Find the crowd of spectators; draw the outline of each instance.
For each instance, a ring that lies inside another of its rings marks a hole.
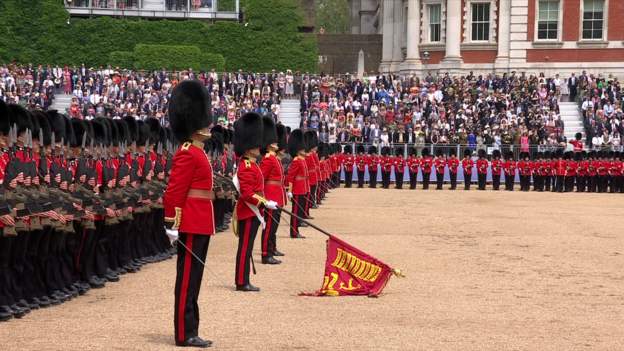
[[[404,78],[396,76],[373,76],[359,80],[349,76],[335,77],[303,77],[301,108],[303,112],[302,126],[319,130],[321,141],[351,141],[385,145],[396,143],[405,143],[447,145],[469,145],[471,149],[500,148],[506,145],[519,145],[525,150],[531,145],[554,146],[566,145],[559,108],[562,95],[569,96],[567,81],[556,76],[547,78],[542,74],[538,76],[513,73],[500,76],[492,75],[470,75],[454,78],[447,74],[438,76],[427,75],[423,78]]]
[[[601,150],[608,149],[616,151],[622,151],[622,135],[624,135],[624,126],[622,122],[624,118],[623,108],[624,104],[624,95],[620,81],[616,78],[597,76],[583,72],[579,77],[579,83],[582,99],[580,103],[581,110],[583,115],[586,134],[586,143],[593,150]]]
[[[46,109],[52,105],[54,99],[55,87],[57,86],[58,78],[51,68],[39,66],[35,67],[31,65],[26,66],[0,65],[0,98],[8,103],[19,103],[27,106],[31,108]]]
[[[71,117],[89,119],[99,116],[115,117],[134,116],[138,118],[155,117],[166,123],[167,104],[172,88],[184,79],[198,79],[206,85],[212,97],[213,115],[226,126],[246,112],[253,111],[278,117],[281,98],[301,97],[301,127],[318,130],[321,142],[362,142],[382,146],[400,143],[446,145],[466,145],[474,150],[519,145],[523,152],[531,145],[554,147],[567,145],[558,102],[565,98],[578,102],[584,117],[586,145],[598,150],[607,147],[619,148],[624,130],[622,107],[624,102],[620,82],[616,79],[583,73],[566,78],[529,75],[514,72],[500,76],[491,74],[452,77],[447,74],[436,76],[429,74],[422,78],[387,75],[367,76],[361,79],[351,75],[338,76],[303,74],[296,72],[247,73],[242,71],[228,73],[184,71],[141,71],[125,70],[109,66],[96,68],[78,67],[0,65],[0,98],[12,103],[20,103],[29,107],[46,109],[51,106],[56,91],[71,94],[72,100],[67,112]]]

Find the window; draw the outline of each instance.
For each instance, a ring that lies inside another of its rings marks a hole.
[[[441,4],[432,4],[428,6],[429,24],[429,42],[441,42]]]
[[[472,41],[489,41],[490,37],[490,3],[473,3],[471,8],[472,12],[472,30],[471,35]]]
[[[604,0],[584,0],[583,7],[582,39],[590,40],[603,39],[604,21]]]
[[[540,40],[554,40],[558,39],[559,5],[559,0],[540,0],[539,5],[537,39]]]

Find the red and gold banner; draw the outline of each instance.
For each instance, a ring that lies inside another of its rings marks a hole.
[[[331,235],[327,241],[327,255],[323,285],[321,289],[315,293],[303,295],[322,296],[333,296],[356,295],[378,296],[383,290],[392,274],[401,274],[384,263],[341,240]]]

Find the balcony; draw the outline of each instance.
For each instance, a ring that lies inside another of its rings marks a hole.
[[[97,16],[136,17],[151,18],[217,20],[231,20],[236,21],[239,17],[239,0],[64,0],[65,7],[71,16],[80,16],[84,17]]]

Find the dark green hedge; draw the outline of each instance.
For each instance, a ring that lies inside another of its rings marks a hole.
[[[217,72],[225,70],[225,60],[223,56],[219,54],[203,53],[201,58],[200,67],[201,70],[209,71],[213,69],[217,71]]]
[[[157,45],[137,44],[134,51],[135,63],[135,67],[147,70],[158,70],[163,68],[177,70],[191,68],[195,70],[199,70],[202,57],[202,52],[197,46],[167,45]]]
[[[110,65],[114,67],[127,68],[133,68],[135,65],[135,61],[134,52],[126,51],[115,51],[110,53],[108,61]]]
[[[74,18],[67,25],[68,15],[60,0],[0,0],[0,49],[0,60],[39,64],[61,64],[97,66],[109,64],[112,52],[133,51],[136,44],[197,46],[201,52],[219,54],[225,59],[225,69],[230,70],[268,71],[272,69],[284,70],[288,68],[304,71],[316,71],[317,45],[314,37],[305,37],[296,30],[304,21],[295,0],[241,0],[241,6],[245,11],[246,26],[235,22],[218,22],[213,25],[203,21],[189,20],[182,21],[160,20],[121,19],[106,17],[88,19]]]

